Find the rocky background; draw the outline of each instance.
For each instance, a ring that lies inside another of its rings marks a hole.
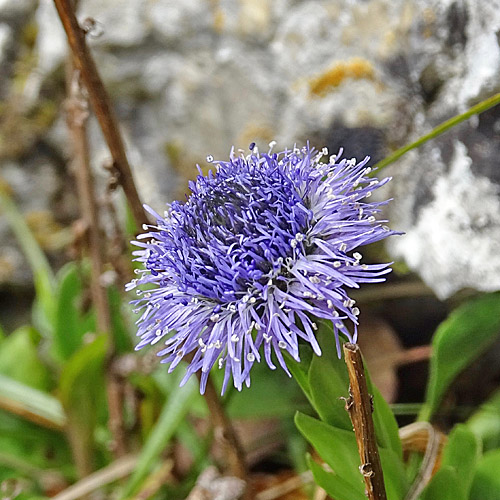
[[[114,0],[80,0],[79,20],[96,19],[88,38],[104,81],[112,96],[128,144],[130,159],[142,198],[160,211],[165,202],[184,195],[188,179],[196,175],[196,163],[206,167],[206,155],[225,159],[232,145],[244,149],[254,140],[263,150],[272,139],[279,148],[306,141],[335,153],[341,145],[347,157],[370,155],[374,162],[426,132],[439,123],[500,90],[500,2],[496,0]],[[500,289],[500,108],[494,108],[409,154],[389,169],[394,178],[387,194],[395,199],[387,213],[393,228],[407,232],[405,237],[391,239],[388,252],[420,275],[441,300],[466,287],[484,291]],[[72,236],[68,226],[77,218],[75,194],[67,163],[70,152],[64,115],[66,40],[51,0],[0,0],[0,183],[10,191],[53,261],[64,259],[64,250]],[[32,277],[4,220],[0,220],[0,298],[10,322]],[[95,123],[91,122],[92,162],[99,176],[109,155]]]

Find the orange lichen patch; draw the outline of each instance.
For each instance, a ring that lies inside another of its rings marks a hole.
[[[218,8],[214,10],[213,15],[213,27],[215,32],[219,34],[223,32],[225,24],[225,20],[226,20],[225,14],[222,9]]]
[[[368,79],[372,80],[374,77],[374,70],[373,66],[368,60],[360,58],[353,58],[347,61],[338,61],[323,73],[316,77],[310,80],[309,84],[310,90],[310,96],[314,95],[323,97],[333,89],[337,87],[347,79]]]

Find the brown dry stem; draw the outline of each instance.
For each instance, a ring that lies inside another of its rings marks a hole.
[[[110,99],[100,77],[93,59],[87,46],[85,38],[86,31],[79,26],[70,0],[53,0],[66,33],[73,57],[74,65],[80,72],[82,80],[88,92],[90,102],[99,123],[113,159],[113,164],[118,174],[118,181],[123,188],[136,223],[139,228],[144,224],[148,222],[148,218],[142,205],[135,185],[116,117],[113,110]]]
[[[378,450],[372,415],[373,409],[372,404],[372,398],[368,390],[360,348],[357,344],[346,343],[343,348],[350,381],[349,397],[346,401],[346,407],[353,425],[361,461],[360,471],[364,478],[367,496],[371,500],[387,500],[382,469]]]

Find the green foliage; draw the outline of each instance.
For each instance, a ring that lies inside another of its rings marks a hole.
[[[500,294],[489,294],[467,303],[456,309],[439,327],[432,340],[433,353],[430,364],[430,374],[425,405],[421,415],[421,419],[428,420],[436,410],[445,392],[455,377],[484,351],[500,335]]]
[[[489,452],[484,455],[478,464],[473,479],[469,500],[500,500],[500,448]]]

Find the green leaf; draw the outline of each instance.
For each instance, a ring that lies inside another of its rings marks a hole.
[[[500,448],[489,452],[484,455],[478,464],[473,480],[469,497],[469,500],[500,500]]]
[[[404,499],[409,488],[405,467],[401,457],[400,457],[391,449],[379,447],[379,453],[384,479],[385,486],[388,500],[402,500]]]
[[[111,322],[115,346],[117,353],[123,353],[130,352],[133,346],[131,336],[124,319],[127,317],[127,310],[123,310],[128,306],[123,304],[122,297],[116,287],[109,287],[108,292],[108,297],[110,309]]]
[[[299,412],[297,412],[295,418],[295,422],[299,430],[334,472],[339,476],[357,492],[364,493],[364,482],[359,470],[360,461],[355,438],[354,433],[343,429],[336,428]]]
[[[454,468],[456,472],[461,486],[461,490],[465,492],[465,497],[468,498],[468,493],[470,489],[476,466],[481,454],[480,443],[478,439],[464,424],[455,426],[449,436],[448,441],[443,451],[442,466],[448,466]]]
[[[308,374],[312,360],[314,355],[309,345],[299,345],[299,350],[300,362],[293,359],[288,353],[284,352],[286,364],[293,377],[297,382],[309,401],[312,403],[311,389],[309,383]]]
[[[58,285],[54,331],[53,342],[53,351],[57,358],[64,360],[68,359],[81,347],[84,334],[95,331],[95,323],[89,315],[82,312],[81,304],[83,292],[83,287],[81,279],[81,270],[75,262],[71,262],[62,268],[58,275]]]
[[[316,483],[328,493],[328,495],[337,500],[366,500],[366,496],[357,489],[352,487],[349,483],[345,481],[338,475],[327,471],[320,465],[313,460],[309,455],[307,459],[308,464],[313,474]]]
[[[374,410],[372,415],[378,444],[382,447],[393,451],[401,461],[403,454],[401,441],[399,437],[399,431],[396,419],[389,405],[385,400],[378,389],[373,385],[365,368],[369,393],[373,395],[373,406]]]
[[[142,482],[146,478],[155,462],[168,444],[173,435],[176,433],[178,427],[185,417],[190,408],[192,402],[198,394],[198,386],[192,379],[183,387],[177,387],[170,395],[164,406],[156,424],[143,447],[134,472],[123,492],[121,498],[126,498],[135,493]]]
[[[348,396],[349,378],[344,358],[339,359],[336,351],[333,330],[323,322],[317,334],[317,338],[322,350],[322,356],[313,356],[309,371],[308,385],[310,389],[312,404],[322,421],[339,428],[352,431],[352,425],[348,413],[345,409],[345,403],[341,398]],[[393,450],[398,456],[402,458],[402,446],[399,438],[397,422],[389,406],[376,387],[372,384],[368,373],[365,367],[368,389],[373,396],[374,406],[373,418],[376,436],[379,446]]]
[[[55,278],[51,268],[45,255],[37,241],[34,237],[22,214],[17,208],[5,189],[0,188],[0,210],[4,215],[22,250],[30,266],[33,273],[37,299],[40,304],[40,312],[44,317],[44,321],[48,324],[52,323],[55,305],[54,298]]]
[[[46,390],[50,387],[50,375],[48,370],[39,359],[38,346],[39,334],[31,327],[26,326],[18,329],[1,342],[0,355],[0,374],[6,375],[12,379],[37,389]]]
[[[462,489],[459,480],[458,475],[455,469],[448,466],[440,468],[434,476],[421,495],[420,500],[467,500],[465,493]]]
[[[456,309],[438,328],[432,342],[433,350],[430,362],[430,375],[427,390],[426,403],[419,419],[429,420],[438,407],[445,392],[455,377],[485,350],[500,334],[500,293],[486,295],[463,305]]]
[[[496,448],[500,448],[500,391],[497,391],[487,402],[482,405],[478,411],[471,416],[467,423],[467,427],[482,441],[483,450],[487,451]]]
[[[98,423],[104,423],[106,400],[105,392],[104,369],[107,345],[105,335],[95,337],[93,341],[83,345],[65,364],[61,373],[59,388],[59,396],[65,410],[68,421],[68,430],[75,454],[78,454],[80,461],[90,468],[93,462],[95,445],[94,438],[94,433]]]
[[[33,416],[32,420],[38,419],[46,425],[55,428],[62,428],[65,424],[66,418],[60,403],[57,399],[50,395],[6,376],[0,374],[0,398],[4,403],[4,408],[9,402],[24,412],[24,414]]]
[[[346,366],[343,359],[339,359],[336,353],[334,331],[323,322],[317,333],[317,338],[322,350],[322,356],[313,356],[309,372],[308,383],[310,388],[312,403],[322,421],[341,429],[352,431],[352,425],[348,413],[345,409],[345,403],[341,398],[348,397],[349,380]]]

